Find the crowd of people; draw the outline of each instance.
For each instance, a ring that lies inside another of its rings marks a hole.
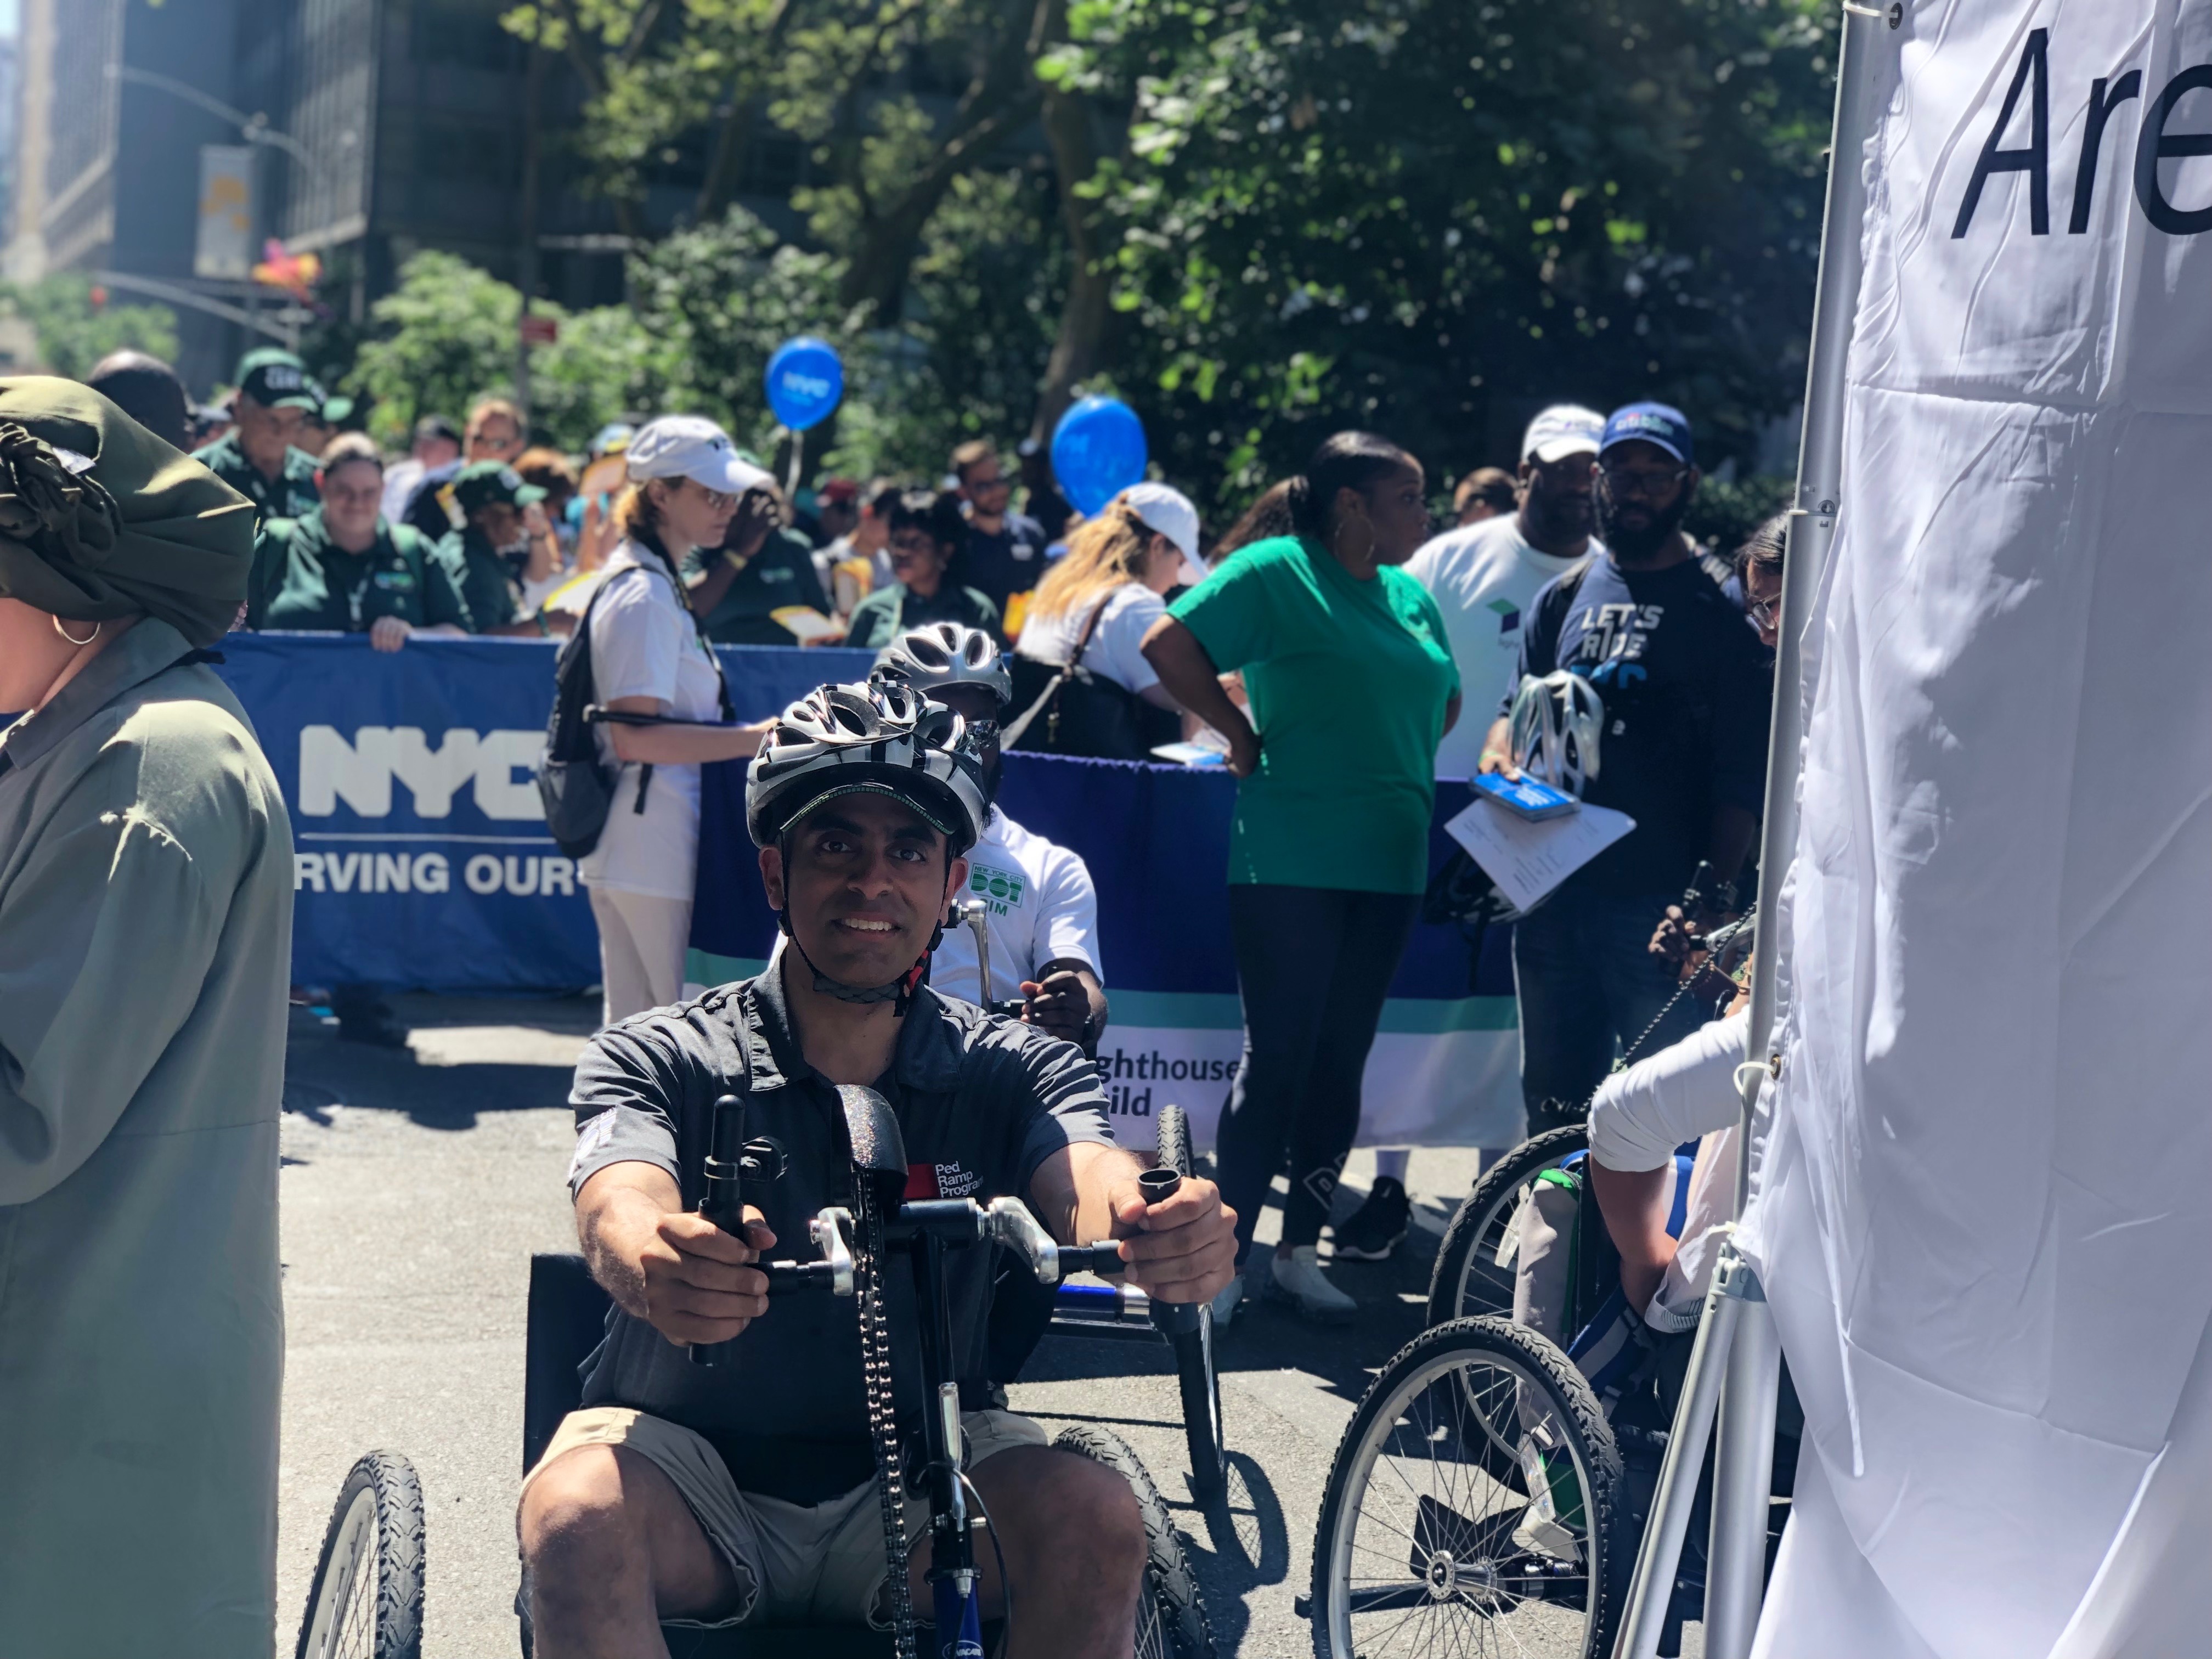
[[[1362,1119],[1361,1080],[1390,984],[1425,903],[1437,781],[1536,767],[1632,827],[1514,921],[1523,1103],[1529,1128],[1590,1120],[1595,1192],[1619,1249],[1631,1322],[1693,1320],[1702,1261],[1668,1216],[1674,1146],[1723,1133],[1742,1027],[1676,994],[1737,895],[1759,815],[1784,538],[1769,525],[1726,562],[1682,532],[1701,478],[1692,423],[1672,407],[1547,407],[1527,427],[1513,470],[1468,471],[1437,534],[1423,463],[1380,435],[1340,432],[1218,536],[1170,483],[1138,483],[1087,517],[1059,499],[1041,451],[1017,453],[1024,500],[993,445],[963,445],[937,485],[836,478],[792,494],[710,420],[678,413],[608,426],[580,458],[532,447],[522,412],[496,395],[418,425],[404,458],[351,431],[295,356],[263,349],[241,362],[224,429],[210,434],[164,364],[122,353],[88,378],[0,384],[0,1196],[13,1229],[9,1329],[52,1362],[0,1383],[0,1404],[45,1425],[135,1422],[163,1438],[171,1480],[237,1498],[189,1562],[190,1583],[137,1569],[161,1618],[267,1620],[278,1324],[274,1157],[290,899],[276,781],[204,650],[236,627],[355,634],[389,653],[422,635],[562,640],[555,679],[587,674],[598,811],[578,866],[600,934],[605,1026],[579,1072],[573,1190],[588,1259],[621,1311],[585,1393],[526,1486],[520,1532],[539,1632],[636,1633],[672,1607],[736,1620],[786,1592],[757,1575],[763,1535],[848,1565],[856,1607],[873,1595],[851,1397],[783,1398],[782,1416],[823,1437],[798,1460],[668,1345],[730,1341],[764,1310],[755,1237],[723,1234],[678,1197],[704,1104],[734,1063],[756,1093],[874,1080],[896,1097],[922,1168],[1029,1198],[1063,1240],[1116,1233],[1135,1282],[1230,1322],[1255,1294],[1325,1322],[1353,1313],[1323,1261],[1387,1257],[1407,1232],[1406,1150],[1385,1151],[1364,1202],[1335,1219],[1335,1185]],[[1214,762],[1239,780],[1224,881],[1245,1033],[1210,1180],[1150,1204],[1111,1139],[1094,1056],[1111,1010],[1091,872],[997,805],[1004,749]],[[1078,1480],[1000,1397],[968,1419],[990,1502],[1036,1521],[1011,1564],[1045,1584],[1072,1517],[1122,1552],[1085,1626],[1110,1651],[1141,1552],[1120,1488]],[[781,934],[762,975],[683,1000],[704,763],[747,760],[747,819]],[[877,653],[866,679],[825,684],[782,711],[734,708],[714,645],[837,641]],[[961,1293],[991,1383],[1017,1377],[1048,1308],[988,1282]],[[57,1506],[104,1453],[58,1431],[21,1473],[61,1539],[93,1535],[99,1520]],[[157,1217],[215,1191],[227,1222],[165,1242],[161,1273],[100,1214]],[[31,1549],[5,1581],[34,1620],[79,1616],[65,1565]],[[823,1336],[787,1319],[745,1375],[811,1376]],[[163,1337],[181,1310],[222,1336],[224,1364],[175,1372]],[[686,1540],[688,1577],[623,1577],[642,1528]],[[341,1034],[389,1041],[375,986],[340,988]],[[97,1374],[116,1383],[90,1413],[39,1389]],[[1279,1243],[1261,1258],[1255,1224],[1286,1174]],[[967,905],[1004,887],[1029,902]]]
[[[605,1016],[611,1022],[681,995],[702,763],[750,757],[775,726],[771,711],[732,709],[712,646],[844,644],[878,652],[884,672],[957,703],[995,758],[1000,746],[1141,760],[1159,750],[1224,764],[1242,781],[1227,879],[1246,1048],[1220,1130],[1221,1172],[1244,1251],[1273,1176],[1291,1174],[1279,1249],[1255,1286],[1325,1320],[1352,1311],[1321,1264],[1323,1231],[1341,1261],[1387,1257],[1406,1234],[1407,1148],[1384,1148],[1365,1202],[1330,1226],[1335,1182],[1360,1122],[1362,1074],[1389,987],[1422,906],[1436,782],[1518,766],[1510,712],[1523,684],[1572,676],[1602,720],[1579,728],[1574,787],[1635,823],[1515,927],[1513,951],[1528,1130],[1578,1120],[1620,1052],[1662,1048],[1697,1024],[1654,928],[1696,929],[1734,911],[1761,802],[1768,705],[1766,629],[1779,580],[1754,541],[1735,568],[1681,532],[1700,479],[1691,422],[1666,405],[1546,407],[1528,426],[1512,468],[1471,467],[1453,484],[1450,526],[1437,532],[1422,464],[1380,437],[1343,433],[1218,535],[1170,483],[1140,483],[1086,519],[1060,495],[1041,447],[963,443],[935,483],[830,477],[793,494],[711,422],[683,415],[609,423],[578,457],[531,445],[523,413],[498,395],[417,422],[409,454],[387,458],[363,434],[331,430],[331,401],[295,356],[264,348],[240,362],[228,422],[196,456],[253,503],[260,527],[243,627],[360,633],[387,652],[420,634],[566,638],[586,616],[598,699],[620,715],[594,737],[622,811],[580,866],[601,937]],[[1000,860],[1032,901],[1017,923],[995,915],[991,1001],[1052,1020],[1094,1046],[1107,1009],[1090,875],[1076,856],[996,816],[975,857]],[[155,431],[179,441],[191,407],[163,366],[126,353],[91,377]],[[345,1036],[398,1041],[374,987],[339,987],[333,998]],[[977,971],[957,927],[934,964],[940,984]]]

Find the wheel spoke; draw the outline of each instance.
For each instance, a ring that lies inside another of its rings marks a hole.
[[[1555,1555],[1521,1540],[1539,1502],[1557,1516],[1592,1513],[1582,1443],[1542,1375],[1516,1364],[1510,1349],[1441,1350],[1415,1374],[1403,1376],[1377,1407],[1363,1443],[1347,1452],[1344,1477],[1359,1481],[1337,1500],[1333,1626],[1367,1659],[1552,1655],[1577,1651],[1596,1599],[1590,1571],[1554,1574]],[[1519,1449],[1526,1443],[1542,1451],[1541,1479],[1520,1468]],[[1497,1474],[1507,1459],[1515,1480],[1531,1486],[1525,1496]]]

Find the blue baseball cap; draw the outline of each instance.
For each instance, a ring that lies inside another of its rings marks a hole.
[[[1695,465],[1692,427],[1685,416],[1677,409],[1655,401],[1628,404],[1614,411],[1607,420],[1600,446],[1601,455],[1620,443],[1635,440],[1650,442],[1669,453],[1685,465]]]

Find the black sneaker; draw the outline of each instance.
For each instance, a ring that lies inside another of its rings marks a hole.
[[[1407,1233],[1411,1204],[1402,1183],[1393,1177],[1378,1176],[1360,1208],[1334,1229],[1334,1259],[1340,1261],[1381,1261],[1388,1259]]]

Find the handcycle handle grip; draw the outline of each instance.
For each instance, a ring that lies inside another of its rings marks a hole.
[[[794,1291],[826,1289],[837,1297],[854,1295],[854,1262],[845,1232],[854,1219],[848,1209],[831,1206],[822,1210],[809,1224],[809,1234],[823,1259],[804,1263],[793,1261],[759,1261],[754,1264],[768,1280],[768,1293],[771,1297]],[[738,1338],[720,1343],[691,1345],[689,1352],[692,1364],[712,1367],[727,1362]]]
[[[1171,1336],[1197,1328],[1199,1315],[1197,1304],[1168,1304],[1155,1300],[1149,1304],[1149,1316],[1157,1328]],[[1141,1171],[1137,1178],[1139,1189],[1148,1206],[1164,1202],[1178,1192],[1184,1177],[1172,1167],[1164,1165]]]

